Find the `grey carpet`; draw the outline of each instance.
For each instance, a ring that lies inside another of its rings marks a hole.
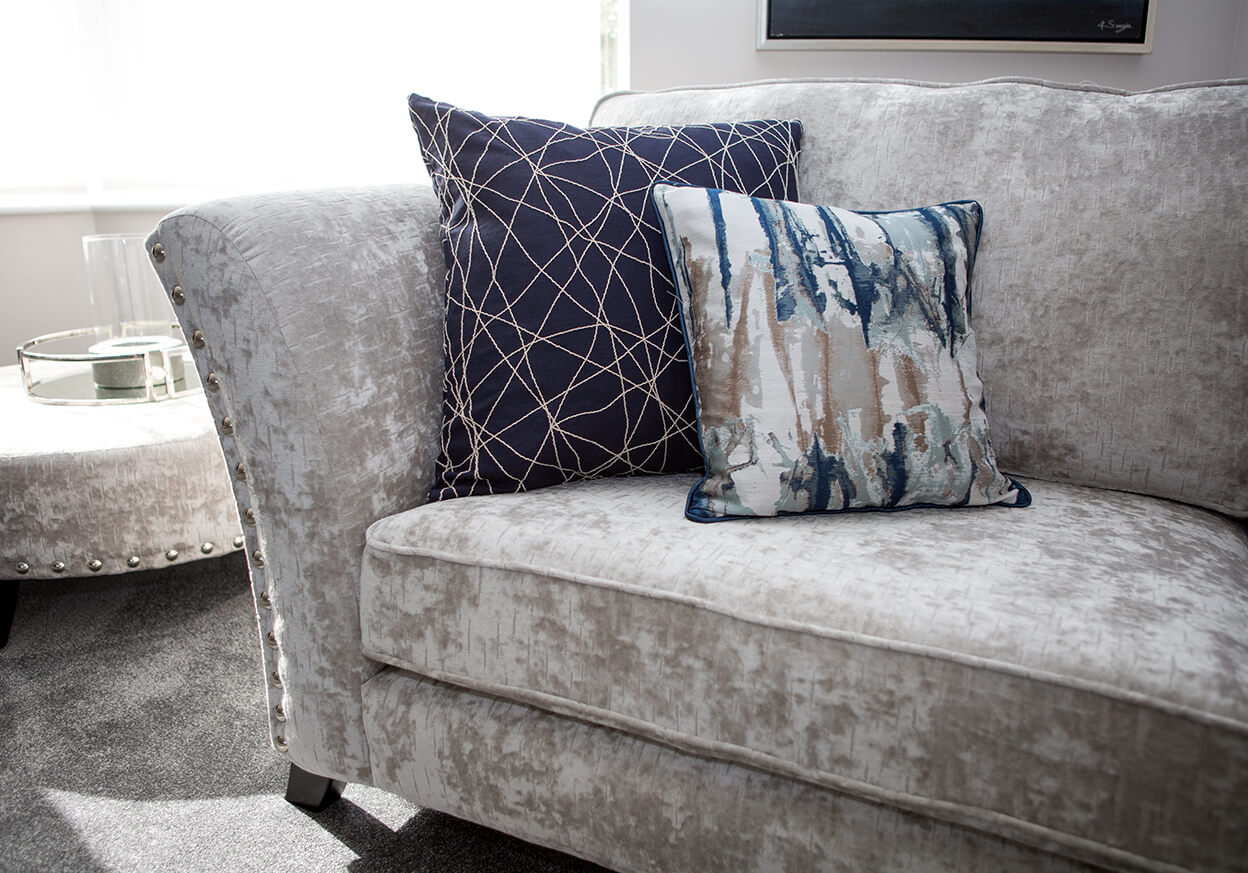
[[[240,554],[123,576],[22,583],[10,644],[0,651],[0,871],[137,871],[201,871],[227,873],[291,871],[349,871],[353,873],[503,873],[592,873],[602,868],[412,804],[381,791],[354,785],[328,810],[312,815],[283,802],[287,763],[268,746],[262,671],[245,565]]]

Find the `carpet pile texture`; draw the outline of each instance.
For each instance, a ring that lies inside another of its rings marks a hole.
[[[350,785],[338,802],[320,814],[305,813],[283,801],[288,763],[268,746],[262,666],[245,564],[238,553],[179,566],[119,576],[22,583],[10,643],[0,651],[0,872],[37,871],[205,871],[209,873],[348,871],[352,873],[502,873],[601,873],[602,868],[412,804],[379,790]]]

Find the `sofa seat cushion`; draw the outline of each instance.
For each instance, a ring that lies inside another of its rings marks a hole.
[[[681,519],[684,497],[696,477],[683,475],[580,482],[541,491],[440,502],[383,519],[369,528],[361,586],[362,630],[366,654],[397,667],[647,737],[680,748],[792,776],[877,802],[1115,866],[1133,869],[1218,869],[1248,854],[1248,829],[1240,799],[1248,793],[1248,540],[1242,525],[1202,509],[1143,496],[1026,479],[1034,506],[1014,512],[974,508],[744,520],[731,525],[696,525]]]

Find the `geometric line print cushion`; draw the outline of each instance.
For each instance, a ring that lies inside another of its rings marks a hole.
[[[801,124],[785,120],[656,127],[585,128],[535,119],[491,117],[412,95],[408,107],[441,208],[441,235],[447,267],[444,399],[440,457],[430,499],[529,490],[570,480],[616,475],[688,471],[700,464],[692,389],[667,256],[648,193],[656,180],[671,180],[781,199],[796,197]]]
[[[995,504],[1027,506],[1029,493],[998,470],[990,443],[970,315],[970,282],[983,217],[979,203],[964,201],[904,211],[866,213],[758,198],[697,187],[656,185],[653,194],[671,258],[692,365],[706,475],[691,490],[685,515],[699,521],[792,513]]]

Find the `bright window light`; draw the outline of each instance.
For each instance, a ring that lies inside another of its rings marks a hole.
[[[40,0],[36,3],[4,3],[6,23],[0,34],[0,109],[6,128],[0,142],[0,201],[78,199],[88,204],[181,202],[187,195],[408,181],[425,177],[417,140],[407,117],[406,98],[411,91],[489,113],[526,115],[584,124],[603,89],[621,86],[616,28],[626,11],[626,0],[460,0],[456,2],[353,0],[213,0]]]

